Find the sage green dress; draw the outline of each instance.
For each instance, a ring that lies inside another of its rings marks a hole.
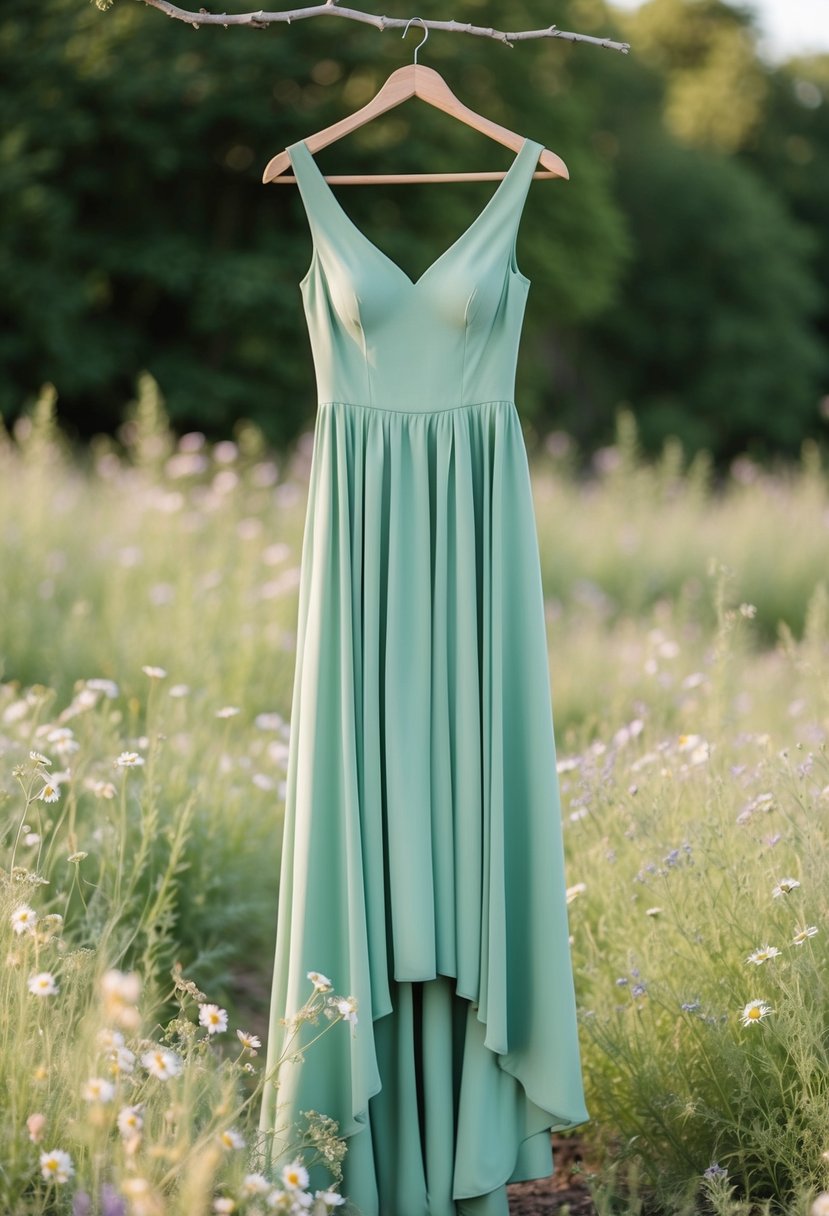
[[[282,1051],[284,1024],[311,994],[310,969],[330,977],[337,993],[357,998],[357,1023],[334,1025],[264,1093],[259,1131],[277,1132],[268,1164],[286,1164],[284,1130],[310,1108],[336,1119],[348,1146],[341,1189],[362,1216],[506,1216],[508,1182],[546,1176],[553,1170],[550,1133],[587,1122],[579,1055],[542,584],[526,448],[512,394],[528,281],[516,267],[515,244],[520,215],[542,145],[527,139],[476,221],[415,282],[350,221],[303,141],[288,148],[313,238],[313,256],[301,288],[314,356],[318,399],[303,546],[275,960],[266,1065],[270,1070]],[[324,1188],[329,1175],[315,1165],[311,1185]],[[303,1028],[302,1044],[328,1023]]]

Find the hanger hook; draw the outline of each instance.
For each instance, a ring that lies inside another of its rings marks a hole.
[[[420,44],[414,49],[414,64],[417,65],[417,57],[419,49],[424,45],[429,35],[429,31],[422,17],[412,17],[407,23],[402,36],[404,39],[409,28],[413,21],[419,21],[423,22],[424,33],[424,37]]]

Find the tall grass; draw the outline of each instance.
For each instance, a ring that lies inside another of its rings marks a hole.
[[[264,1031],[270,982],[295,646],[296,601],[311,435],[278,459],[248,423],[223,444],[170,433],[157,385],[145,375],[119,436],[74,453],[59,430],[52,388],[0,443],[0,779],[5,1018],[0,1033],[0,1136],[10,1147],[0,1175],[0,1195],[10,1213],[69,1212],[73,1187],[134,1212],[209,1212],[217,1196],[251,1213],[262,1198],[243,1194],[245,1169],[254,1165],[257,1061],[232,1033]],[[743,460],[717,485],[703,456],[687,466],[674,443],[651,465],[639,458],[632,418],[621,413],[614,447],[598,455],[592,477],[579,477],[561,435],[532,457],[564,814],[574,959],[591,1123],[583,1129],[599,1166],[591,1183],[598,1211],[799,1211],[829,1182],[826,825],[829,802],[826,738],[829,727],[829,492],[817,449],[806,446],[800,466],[768,471]],[[115,1125],[116,1106],[82,1097],[83,1086],[112,1060],[113,1007],[105,983],[140,987],[133,1044],[175,1044],[183,1070],[166,1082],[139,1068],[118,1094],[148,1102],[140,1170]],[[46,1183],[38,1153],[72,1142],[78,1171],[67,1184]],[[205,1003],[227,1009],[228,1030],[215,1035],[196,1021]],[[43,1113],[54,1139],[35,1141],[26,1119]],[[21,904],[37,913],[37,932],[14,931]],[[51,973],[60,991],[36,996],[27,980]],[[216,1141],[231,1117],[244,1151]],[[743,1025],[746,1007],[763,1000],[762,1016]],[[801,884],[773,894],[782,878]]]

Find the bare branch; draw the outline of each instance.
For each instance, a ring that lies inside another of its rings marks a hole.
[[[274,12],[260,11],[240,14],[212,13],[201,7],[197,13],[181,8],[167,0],[143,0],[149,6],[157,8],[171,18],[187,22],[198,28],[202,25],[246,25],[260,30],[277,23],[287,23],[319,16],[330,16],[353,20],[374,26],[381,31],[405,27],[411,19],[387,17],[339,6],[336,0],[296,9]],[[492,38],[509,46],[518,41],[549,37],[575,42],[583,42],[624,53],[629,52],[630,44],[559,29],[554,25],[542,29],[522,31],[503,31],[456,21],[418,20],[418,27]]]

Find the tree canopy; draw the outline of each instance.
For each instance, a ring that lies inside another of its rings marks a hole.
[[[562,27],[631,41],[629,56],[546,38],[508,48],[487,39],[432,33],[421,54],[470,106],[556,150],[569,165],[571,180],[533,183],[518,236],[518,261],[531,282],[516,394],[523,418],[540,432],[563,425],[587,448],[610,438],[620,402],[634,409],[646,447],[676,433],[690,450],[704,444],[720,459],[747,445],[759,454],[796,451],[803,438],[826,432],[819,403],[829,390],[829,235],[824,202],[829,171],[829,55],[773,68],[761,62],[750,17],[717,0],[650,0],[637,13],[620,13],[598,0],[562,0],[548,16]],[[80,437],[116,427],[142,369],[156,377],[175,426],[226,435],[238,418],[253,419],[276,444],[290,443],[314,415],[313,371],[298,286],[311,255],[309,229],[295,188],[261,184],[262,169],[274,152],[365,103],[421,39],[322,18],[261,30],[189,26],[129,0],[102,12],[87,0],[43,0],[7,15],[0,30],[0,98],[6,121],[0,144],[0,350],[0,412],[11,420],[48,380],[59,390],[59,412]],[[507,167],[507,150],[420,102],[411,100],[318,154],[323,171],[393,169]],[[343,188],[339,196],[351,217],[404,269],[417,274],[463,231],[494,189],[490,182],[459,185]],[[456,0],[452,17],[510,28],[533,28],[539,19],[530,0]],[[434,0],[423,16],[447,17]]]

